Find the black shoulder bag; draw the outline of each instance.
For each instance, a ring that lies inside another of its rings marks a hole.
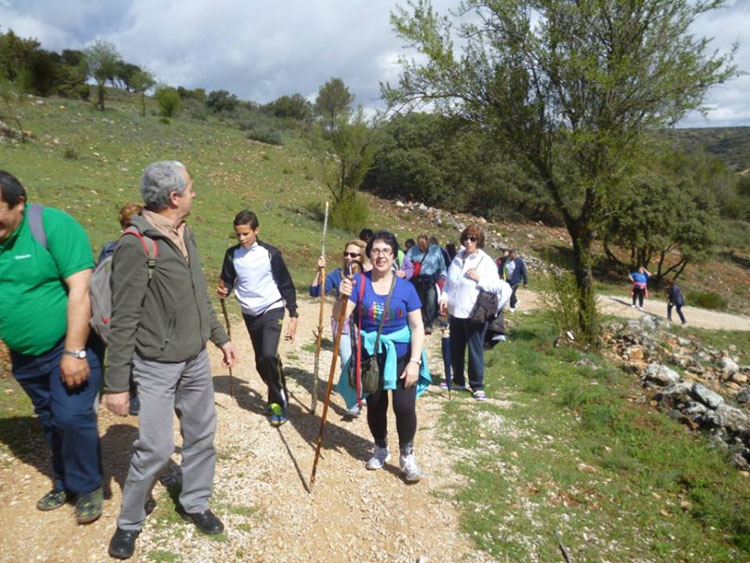
[[[480,289],[475,303],[470,314],[470,322],[477,324],[482,324],[488,322],[496,315],[499,301],[497,294],[487,292],[487,291]],[[483,255],[476,267],[478,267],[484,257]]]

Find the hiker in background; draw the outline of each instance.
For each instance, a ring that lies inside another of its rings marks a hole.
[[[400,449],[399,469],[407,482],[416,482],[422,478],[414,453],[414,439],[417,427],[415,400],[431,382],[423,348],[424,335],[419,298],[413,286],[393,273],[394,258],[398,252],[398,242],[392,233],[380,230],[367,245],[366,252],[373,264],[373,269],[352,279],[344,278],[340,287],[340,294],[349,298],[344,302],[338,300],[334,307],[334,316],[338,316],[341,307],[345,305],[347,317],[356,310],[355,318],[361,319],[363,363],[375,354],[380,374],[380,390],[365,397],[368,409],[367,422],[375,443],[373,455],[366,464],[367,470],[381,469],[390,458],[387,440],[387,411],[389,402],[388,391],[391,391]],[[382,322],[379,350],[375,350],[375,342]]]
[[[368,228],[364,228],[360,231],[359,236],[359,240],[365,241],[365,245],[366,244],[372,239],[373,233],[372,229]]]
[[[457,248],[455,244],[451,242],[450,242],[446,244],[445,248],[448,253],[449,258],[448,265],[453,259],[457,253]]]
[[[28,203],[26,191],[16,177],[0,169],[0,320],[0,338],[9,347],[13,375],[32,401],[35,413],[42,425],[46,442],[51,451],[53,486],[37,503],[38,510],[47,511],[61,507],[72,498],[76,501],[76,519],[79,524],[89,523],[100,517],[102,510],[102,491],[101,454],[95,407],[102,376],[102,345],[89,331],[91,309],[88,289],[94,263],[90,244],[85,231],[72,217],[60,210]]]
[[[671,323],[672,319],[672,307],[676,308],[677,313],[683,325],[687,323],[684,315],[682,312],[682,308],[684,305],[684,298],[681,290],[673,280],[666,280],[667,288],[667,318]]]
[[[422,315],[425,334],[430,335],[433,330],[433,324],[437,314],[437,295],[436,282],[445,279],[447,267],[444,260],[442,252],[439,246],[429,244],[427,235],[423,234],[417,238],[417,245],[409,249],[406,254],[414,264],[414,275],[411,281],[415,286],[422,305]]]
[[[217,295],[224,299],[234,290],[253,345],[256,369],[268,388],[268,404],[265,411],[274,427],[287,423],[288,397],[282,363],[278,350],[283,324],[285,305],[289,313],[290,320],[285,336],[286,341],[293,342],[296,334],[298,319],[295,287],[279,250],[258,239],[259,223],[257,216],[252,211],[244,210],[236,215],[233,222],[235,234],[240,243],[226,250]]]
[[[115,532],[110,541],[109,555],[125,560],[133,555],[136,540],[146,518],[146,503],[158,475],[174,451],[173,416],[178,413],[182,438],[182,483],[178,509],[183,519],[191,521],[205,534],[219,534],[224,528],[222,522],[207,506],[212,493],[216,456],[214,444],[216,421],[213,384],[206,342],[210,340],[222,350],[224,366],[233,366],[235,353],[232,343],[214,313],[193,235],[185,220],[191,210],[194,196],[193,181],[184,166],[175,160],[148,164],[141,180],[141,192],[145,205],[142,214],[131,217],[132,226],[158,246],[158,259],[153,269],[145,258],[142,238],[131,236],[122,238],[116,248],[112,263],[112,316],[104,390],[106,407],[116,415],[125,416],[128,412],[130,376],[135,379],[141,404],[138,439],[134,443],[128,474],[122,493],[122,504]]]
[[[481,401],[486,399],[484,380],[484,340],[488,322],[475,323],[471,317],[481,290],[495,294],[500,293],[501,287],[496,266],[492,258],[482,250],[485,239],[483,228],[476,224],[468,227],[461,233],[461,241],[463,248],[452,261],[448,271],[448,276],[440,306],[441,313],[449,312],[450,348],[453,388],[459,390],[466,390],[464,370],[464,358],[468,347],[468,373],[469,383],[475,399]],[[447,388],[447,382],[442,382],[441,387]]]
[[[131,224],[132,217],[142,212],[143,206],[136,203],[128,203],[121,207],[118,213],[118,218],[121,228],[121,233],[125,231]],[[131,376],[129,391],[130,395],[129,400],[129,415],[136,416],[139,414],[140,404],[137,394],[137,386]],[[119,239],[104,244],[97,260],[97,266],[107,257],[113,255]]]
[[[648,279],[651,275],[644,266],[640,266],[636,271],[629,274],[628,278],[632,283],[631,293],[632,299],[632,303],[631,307],[635,308],[637,302],[639,310],[643,311],[644,298],[648,296],[647,284]]]
[[[412,238],[409,238],[405,240],[404,245],[404,249],[403,249],[406,254],[409,250],[416,245],[416,241]]]
[[[504,264],[505,279],[511,287],[512,291],[509,304],[511,312],[514,312],[520,303],[516,296],[517,290],[522,281],[525,288],[528,284],[528,279],[527,270],[524,261],[518,255],[515,249],[509,250],[508,258]]]
[[[507,282],[505,269],[505,265],[509,258],[510,253],[509,249],[503,249],[500,257],[496,261],[498,269],[498,273],[500,278]]]
[[[346,271],[348,271],[349,266],[356,262],[362,263],[366,260],[365,253],[366,244],[362,240],[354,239],[347,242],[344,248],[342,266],[331,271],[325,278],[325,287],[326,293],[330,293],[338,297],[339,287]],[[352,354],[352,342],[349,319],[347,319],[342,329],[342,334],[339,346],[339,354],[343,378],[344,374],[344,368]],[[318,261],[318,268],[309,288],[310,297],[320,297],[321,288],[319,271],[326,268],[326,258],[322,255]],[[347,414],[354,417],[359,416],[361,409],[356,404],[347,409]],[[335,335],[337,331],[337,317],[331,315],[331,332]]]
[[[121,227],[121,234],[130,226],[132,217],[142,212],[143,207],[141,204],[133,203],[128,203],[121,207],[118,213],[118,221]],[[114,252],[119,239],[107,242],[103,245],[96,263],[98,264],[107,257],[112,255]]]
[[[428,241],[430,245],[434,245],[438,246],[443,256],[444,262],[447,268],[450,263],[452,259],[449,254],[446,248],[445,248],[439,244],[437,237],[431,236]]]

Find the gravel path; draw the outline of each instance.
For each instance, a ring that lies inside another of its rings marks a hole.
[[[314,342],[313,330],[317,320],[317,303],[304,299],[300,304],[300,324],[295,344],[281,344],[290,395],[290,422],[276,430],[262,414],[264,387],[253,366],[251,344],[239,318],[233,320],[233,336],[240,360],[234,370],[234,398],[230,397],[228,371],[219,365],[219,353],[211,349],[219,424],[216,441],[218,460],[212,508],[223,518],[227,529],[222,539],[208,538],[197,533],[194,527],[174,518],[173,505],[161,483],[156,485],[157,510],[147,519],[133,560],[246,561],[491,561],[490,556],[477,550],[459,529],[458,510],[452,495],[463,484],[452,471],[451,447],[440,438],[438,423],[447,395],[434,388],[418,401],[417,459],[426,476],[419,484],[405,485],[399,474],[394,415],[388,413],[393,459],[383,471],[366,471],[364,467],[372,445],[364,416],[354,420],[343,419],[343,404],[334,392],[313,492],[307,491],[326,382],[322,381],[316,416],[309,413],[314,355],[302,347]],[[136,436],[137,418],[118,418],[101,411],[100,418],[107,486],[111,491],[102,519],[85,527],[75,525],[72,505],[45,514],[34,509],[35,501],[49,489],[49,466],[39,433],[33,434],[35,455],[18,451],[0,457],[0,504],[5,530],[0,537],[0,561],[107,561],[107,545],[114,528],[131,445]],[[442,372],[437,333],[429,341],[433,370]],[[322,352],[320,378],[327,378],[332,352]],[[179,463],[179,445],[173,459]],[[468,394],[459,400],[471,401]]]

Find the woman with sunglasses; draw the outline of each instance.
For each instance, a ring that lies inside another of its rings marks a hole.
[[[478,225],[471,225],[462,232],[460,240],[463,246],[449,265],[447,281],[440,302],[441,314],[449,313],[450,349],[454,389],[465,391],[464,358],[467,347],[469,356],[468,369],[469,383],[475,399],[480,401],[486,399],[484,387],[484,339],[488,323],[473,323],[470,317],[481,290],[491,293],[499,293],[502,288],[494,260],[482,250],[485,238],[482,227]],[[441,383],[441,387],[447,387],[446,383]]]
[[[422,478],[414,453],[414,439],[417,427],[415,400],[431,383],[423,349],[424,335],[421,313],[421,303],[413,285],[394,273],[394,262],[398,252],[398,242],[392,233],[380,231],[367,243],[366,252],[374,267],[370,272],[342,280],[339,290],[341,296],[349,299],[338,299],[334,307],[334,316],[346,305],[346,314],[350,315],[356,309],[357,313],[354,318],[361,319],[362,356],[365,363],[375,354],[380,374],[380,389],[366,397],[368,410],[367,421],[375,442],[374,453],[365,466],[369,470],[381,469],[390,458],[387,442],[387,413],[390,390],[392,399],[400,448],[400,470],[406,482],[417,482]],[[374,350],[377,335],[382,325],[378,349]],[[338,389],[345,394],[340,384]]]
[[[341,268],[337,268],[328,273],[325,278],[325,292],[338,296],[339,286],[344,274],[352,263],[357,262],[364,265],[366,261],[365,256],[366,243],[358,239],[354,239],[347,242],[344,248]],[[349,322],[347,321],[344,325],[339,346],[339,354],[342,370],[351,357],[352,349]],[[309,293],[311,297],[320,297],[321,291],[320,272],[326,268],[326,256],[321,256],[318,261],[316,273],[309,287]],[[359,416],[361,410],[359,406],[355,404],[347,409],[347,414],[354,417]],[[337,324],[337,317],[331,316],[331,323],[332,334],[336,334]]]

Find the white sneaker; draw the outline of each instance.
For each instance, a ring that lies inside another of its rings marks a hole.
[[[629,305],[632,307],[630,308],[634,308],[637,306],[634,304]]]
[[[413,483],[420,481],[422,476],[421,472],[416,462],[415,455],[412,453],[407,455],[401,455],[399,462],[401,472],[406,482]]]
[[[640,306],[637,308],[641,311],[644,311],[644,308],[641,306]]]
[[[367,470],[374,470],[381,469],[384,465],[387,462],[391,459],[391,455],[387,447],[380,448],[382,447],[375,446],[373,456],[367,461],[366,466]]]
[[[506,336],[501,334],[500,334],[492,337],[492,341],[506,341]]]
[[[346,410],[346,415],[350,416],[351,417],[356,417],[360,416],[361,412],[361,409],[359,405],[355,404],[354,406]]]

